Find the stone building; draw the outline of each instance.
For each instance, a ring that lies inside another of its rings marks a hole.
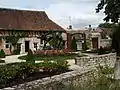
[[[100,48],[100,46],[104,47],[112,45],[111,44],[111,39],[109,35],[105,33],[105,31],[104,31],[99,28],[95,29],[93,29],[89,30],[91,29],[79,30],[74,30],[72,29],[67,31],[68,35],[68,47],[70,50],[71,46],[71,42],[73,37],[76,37],[78,50],[83,50],[83,45],[86,44],[88,44],[86,45],[90,48],[88,49],[95,49]],[[108,38],[103,38],[103,32],[104,34],[104,36]]]
[[[10,9],[4,8],[0,8],[0,37],[7,36],[9,36],[10,32],[12,34],[13,32],[20,33],[24,33],[27,35],[23,38],[20,38],[17,44],[17,48],[21,49],[20,50],[20,53],[24,53],[28,51],[29,49],[33,50],[42,49],[42,47],[44,43],[44,39],[42,39],[43,36],[48,33],[56,32],[61,32],[62,34],[63,39],[66,43],[67,40],[66,31],[60,26],[51,20],[44,11],[34,11],[24,10]],[[0,42],[0,49],[2,49],[4,50],[6,54],[10,54],[10,43],[7,41],[3,39],[1,39]]]

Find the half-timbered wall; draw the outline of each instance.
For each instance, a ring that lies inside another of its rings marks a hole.
[[[42,49],[44,44],[44,40],[42,44],[41,42],[41,38],[46,34],[51,33],[47,31],[28,31],[22,30],[24,31],[19,31],[15,30],[17,31],[7,30],[0,30],[0,37],[3,37],[13,35],[11,34],[15,33],[18,34],[16,33],[22,34],[23,33],[26,35],[24,37],[19,39],[18,44],[20,44],[21,52],[19,53],[25,53],[26,49],[25,51],[26,47],[25,42],[28,41],[29,43],[29,49],[33,50]],[[10,54],[10,48],[6,48],[6,46],[10,43],[6,42],[7,41],[3,39],[1,40],[0,41],[0,49],[3,49],[4,50],[6,54]],[[62,34],[64,40],[67,41],[67,36],[66,38],[65,34]],[[13,46],[12,49],[13,50],[14,50]]]

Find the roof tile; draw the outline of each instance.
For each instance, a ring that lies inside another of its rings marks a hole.
[[[20,10],[12,9],[0,8],[0,29],[4,29],[5,31],[5,29],[10,30],[8,29],[12,30],[10,29],[21,30],[28,30],[43,31],[47,31],[51,30],[60,31],[65,31],[64,29],[54,22],[48,18],[47,14],[43,11],[36,11]]]

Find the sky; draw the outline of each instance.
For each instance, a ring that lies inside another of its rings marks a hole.
[[[50,19],[54,21],[58,24],[62,26],[62,27],[66,29],[71,23],[73,27],[73,29],[83,29],[89,25],[90,25],[91,23],[92,27],[97,27],[99,24],[105,22],[103,21],[104,15],[103,11],[99,13],[97,13],[96,14],[95,9],[100,0],[0,0],[0,7],[7,8],[23,9],[36,10],[42,11],[41,10],[46,12]]]

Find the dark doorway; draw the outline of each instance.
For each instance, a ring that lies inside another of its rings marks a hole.
[[[25,52],[28,52],[29,48],[29,41],[25,41]]]
[[[98,46],[98,38],[92,38],[92,44],[93,48],[96,48],[97,50]]]

